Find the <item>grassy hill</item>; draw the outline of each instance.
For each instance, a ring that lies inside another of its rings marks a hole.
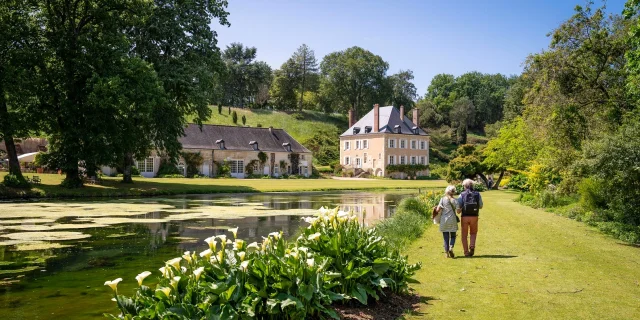
[[[238,115],[238,125],[242,125],[242,116],[246,116],[246,125],[253,127],[257,127],[259,123],[263,127],[267,127],[271,126],[285,130],[300,143],[311,137],[318,131],[335,131],[339,134],[346,130],[348,125],[347,117],[343,115],[333,114],[328,115],[321,112],[309,111],[304,111],[300,113],[292,113],[260,109],[236,108],[231,107],[231,112],[236,111]],[[229,112],[227,107],[222,108],[222,114],[218,114],[218,109],[214,106],[212,109],[212,116],[205,124],[233,125],[232,116]]]

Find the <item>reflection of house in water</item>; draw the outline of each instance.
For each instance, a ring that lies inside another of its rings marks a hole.
[[[358,220],[366,226],[374,225],[376,221],[384,219],[391,216],[395,209],[394,201],[392,201],[392,195],[382,194],[352,194],[354,195],[344,194],[342,202],[341,209],[347,211],[352,211],[358,215]]]

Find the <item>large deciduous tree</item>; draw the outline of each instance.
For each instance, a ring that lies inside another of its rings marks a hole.
[[[257,54],[257,49],[254,47],[246,47],[240,43],[231,43],[224,51],[222,56],[226,67],[225,90],[225,100],[229,105],[243,106],[248,102],[254,99],[261,84],[271,84],[271,69],[266,63],[259,61],[255,61]]]
[[[402,70],[397,73],[392,75],[388,78],[390,90],[390,104],[397,107],[403,105],[408,108],[412,108],[415,104],[415,100],[417,96],[417,89],[412,82],[414,78],[412,70]]]
[[[37,103],[36,92],[37,84],[36,71],[42,56],[39,46],[39,32],[36,18],[32,13],[36,10],[31,1],[23,0],[7,0],[0,8],[0,143],[4,142],[9,160],[9,173],[16,176],[22,186],[28,186],[22,174],[13,137],[20,137],[28,135],[30,131],[37,128],[37,113],[29,112],[30,108]]]
[[[308,86],[318,75],[318,64],[315,55],[314,51],[305,44],[302,44],[293,55],[292,59],[295,63],[298,69],[299,80],[298,81],[300,84],[299,89],[300,87],[299,111],[302,111],[303,107],[303,102],[304,96]]]
[[[321,66],[321,92],[329,98],[333,104],[339,105],[343,109],[348,108],[354,111],[356,115],[365,110],[365,106],[370,106],[378,99],[385,85],[386,75],[388,68],[388,63],[378,56],[366,50],[356,46],[342,51],[330,53],[324,57]]]

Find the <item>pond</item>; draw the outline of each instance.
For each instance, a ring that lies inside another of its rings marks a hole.
[[[46,202],[0,203],[0,319],[103,319],[103,312],[112,313],[117,311],[111,299],[111,289],[103,285],[105,281],[121,277],[125,280],[119,285],[119,292],[129,295],[137,284],[134,277],[143,270],[159,274],[158,268],[167,260],[181,255],[185,251],[202,251],[208,247],[202,240],[213,235],[228,234],[228,228],[239,227],[238,237],[250,242],[259,241],[270,232],[282,231],[285,237],[294,237],[300,227],[306,225],[302,218],[313,215],[322,206],[339,207],[356,212],[361,223],[369,225],[390,216],[401,199],[417,194],[417,190],[401,190],[392,192],[331,192],[216,195],[198,195],[158,198],[130,199],[95,202]]]

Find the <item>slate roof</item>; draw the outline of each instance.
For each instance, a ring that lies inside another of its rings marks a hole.
[[[282,143],[289,143],[291,147],[291,152],[302,153],[310,153],[310,151],[299,143],[293,138],[283,129],[271,129],[271,133],[268,128],[246,127],[234,126],[212,125],[202,125],[202,131],[197,124],[189,124],[185,129],[185,136],[178,139],[182,145],[183,149],[209,149],[220,150],[220,146],[215,142],[220,139],[224,140],[225,150],[238,150],[255,151],[250,143],[254,141],[258,143],[258,150],[267,152],[286,152],[287,150]]]
[[[379,107],[379,133],[395,133],[394,128],[396,125],[400,125],[402,134],[412,134],[412,128],[416,125],[406,116],[404,117],[404,121],[400,120],[400,113],[398,109],[393,106]],[[360,127],[360,132],[356,135],[364,135],[365,129],[368,126],[373,127],[374,123],[374,111],[373,109],[359,120],[351,127],[341,135],[341,137],[354,135],[353,130],[354,127]],[[428,135],[422,128],[418,128],[418,135],[424,136]],[[373,131],[367,134],[375,134]]]

